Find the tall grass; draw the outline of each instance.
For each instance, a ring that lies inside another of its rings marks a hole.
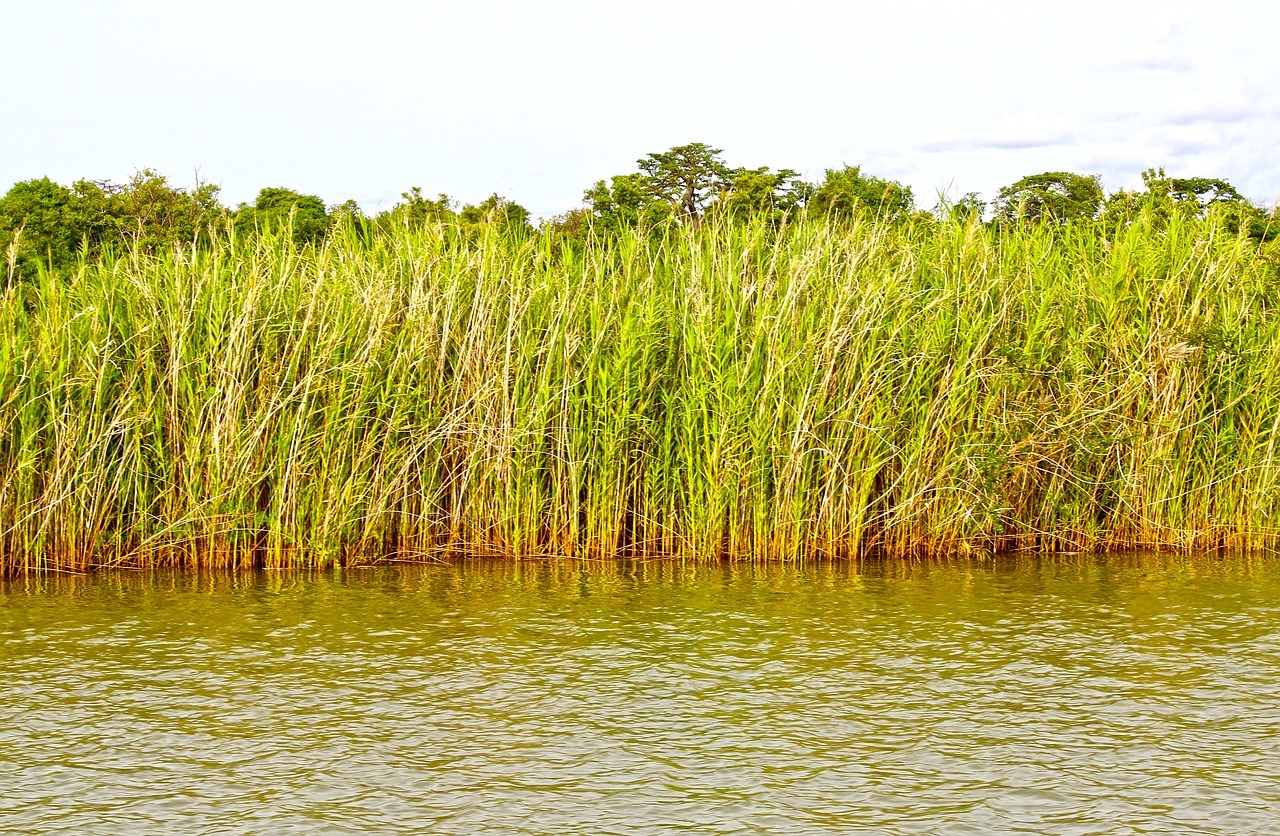
[[[8,571],[129,564],[310,565],[456,552],[513,556],[659,554],[701,559],[944,554],[967,550],[1264,547],[1276,544],[1280,509],[1280,275],[1274,255],[1207,222],[1177,221],[1160,232],[1138,224],[1107,239],[1093,231],[996,231],[977,224],[798,224],[779,234],[765,225],[720,225],[598,240],[562,249],[550,237],[469,239],[446,227],[409,228],[368,241],[340,234],[314,250],[271,235],[154,255],[133,252],[5,290],[0,298],[0,558]]]

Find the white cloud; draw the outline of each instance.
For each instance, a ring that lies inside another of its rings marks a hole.
[[[1190,72],[1195,69],[1195,64],[1188,59],[1174,55],[1148,54],[1136,56],[1116,62],[1116,68],[1123,69],[1181,72]]]
[[[949,132],[915,146],[915,150],[930,153],[986,149],[1009,150],[1034,148],[1072,144],[1075,140],[1075,134],[1071,125],[1061,118],[1053,115],[1018,114],[999,119],[969,132]]]
[[[1118,48],[1102,65],[1110,69],[1186,73],[1196,69],[1196,65],[1190,56],[1192,51],[1185,35],[1185,28],[1177,23],[1169,23],[1163,30],[1134,40]]]
[[[1090,153],[1081,159],[1082,164],[1103,169],[1127,169],[1174,165],[1193,157],[1227,147],[1244,139],[1243,131],[1237,126],[1222,126],[1203,122],[1186,125],[1163,125],[1149,126],[1123,136],[1100,141],[1094,144]]]
[[[1242,121],[1265,114],[1266,108],[1260,107],[1257,96],[1237,89],[1182,93],[1175,100],[1164,121],[1172,124],[1183,125],[1198,123],[1230,123]]]

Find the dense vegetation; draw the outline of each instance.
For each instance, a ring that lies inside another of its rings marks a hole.
[[[318,243],[337,228],[355,226],[366,236],[425,223],[444,223],[473,233],[491,225],[508,233],[537,234],[583,245],[588,239],[675,222],[695,226],[707,219],[794,221],[802,216],[847,219],[868,213],[883,222],[925,218],[908,186],[867,174],[855,165],[827,170],[821,183],[807,183],[793,170],[730,168],[719,150],[693,142],[638,159],[636,172],[601,180],[584,192],[584,207],[532,225],[530,213],[519,204],[495,194],[477,204],[462,205],[443,193],[433,200],[415,186],[392,208],[369,218],[354,200],[327,207],[322,198],[285,188],[263,188],[253,203],[233,208],[220,204],[218,187],[206,183],[189,190],[176,187],[156,171],[140,170],[126,184],[81,180],[67,188],[46,178],[16,183],[0,201],[0,250],[7,258],[9,275],[29,281],[42,269],[65,271],[105,253],[136,249],[155,252],[232,228],[243,235],[285,229],[297,244]],[[1250,204],[1227,181],[1215,178],[1172,178],[1158,168],[1144,173],[1144,189],[1105,195],[1099,177],[1054,171],[1026,177],[1000,190],[990,208],[973,192],[953,201],[944,200],[931,212],[935,219],[992,215],[988,223],[1004,226],[1092,225],[1103,237],[1140,216],[1216,217],[1258,241],[1280,235],[1280,214]]]
[[[468,553],[580,555],[661,554],[701,559],[944,554],[971,550],[1250,547],[1275,545],[1280,504],[1280,251],[1266,214],[1233,197],[1223,181],[1179,181],[1152,170],[1144,193],[1111,196],[1058,172],[1003,189],[989,223],[973,195],[933,214],[916,211],[906,188],[844,168],[807,187],[790,172],[716,170],[713,148],[687,146],[589,191],[590,207],[532,230],[522,209],[498,198],[459,212],[414,190],[385,217],[369,219],[274,189],[232,214],[218,208],[212,190],[176,191],[145,172],[128,189],[31,181],[3,198],[0,217],[14,218],[15,194],[101,231],[75,244],[50,216],[24,215],[0,300],[0,552],[8,570],[158,562],[278,565]],[[159,195],[144,222],[121,206],[150,184]],[[29,233],[60,243],[37,258],[20,246]]]

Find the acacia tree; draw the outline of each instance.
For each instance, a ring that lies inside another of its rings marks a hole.
[[[669,202],[686,218],[695,223],[700,219],[708,203],[722,192],[730,189],[736,172],[725,165],[720,157],[721,149],[714,149],[703,143],[691,143],[674,147],[667,152],[652,153],[638,161],[646,186],[653,195]]]
[[[1212,206],[1227,204],[1243,204],[1247,201],[1228,181],[1218,178],[1195,177],[1191,178],[1170,178],[1162,167],[1149,169],[1143,172],[1142,177],[1148,193],[1153,198],[1170,200],[1176,205],[1190,209],[1201,215]]]
[[[1006,223],[1018,220],[1029,225],[1045,222],[1064,224],[1076,221],[1091,220],[1097,216],[1103,201],[1103,189],[1099,175],[1081,175],[1068,172],[1046,172],[1025,177],[1014,183],[999,190],[996,202],[996,218]]]
[[[1145,190],[1137,191],[1122,190],[1108,197],[1102,215],[1105,228],[1111,229],[1127,226],[1140,218],[1159,229],[1164,228],[1174,216],[1193,217],[1202,219],[1212,216],[1224,221],[1229,229],[1236,232],[1243,231],[1252,237],[1268,240],[1275,234],[1263,211],[1249,202],[1225,179],[1204,177],[1178,178],[1168,177],[1163,168],[1152,168],[1142,172]]]
[[[767,166],[755,169],[731,168],[720,157],[721,151],[702,143],[689,143],[664,152],[652,153],[637,162],[641,172],[615,176],[608,181],[601,180],[583,194],[591,215],[606,228],[632,228],[656,223],[676,215],[695,224],[713,210],[739,218],[764,213],[776,218],[804,206],[813,193],[815,187],[800,180],[798,172],[788,169],[771,171]]]

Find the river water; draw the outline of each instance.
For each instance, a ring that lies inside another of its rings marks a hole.
[[[669,562],[603,564],[478,562],[309,573],[208,574],[153,572],[10,579],[0,589],[0,832],[21,833],[821,834],[826,833],[1280,833],[1280,557],[1125,556],[926,563],[692,566]]]

